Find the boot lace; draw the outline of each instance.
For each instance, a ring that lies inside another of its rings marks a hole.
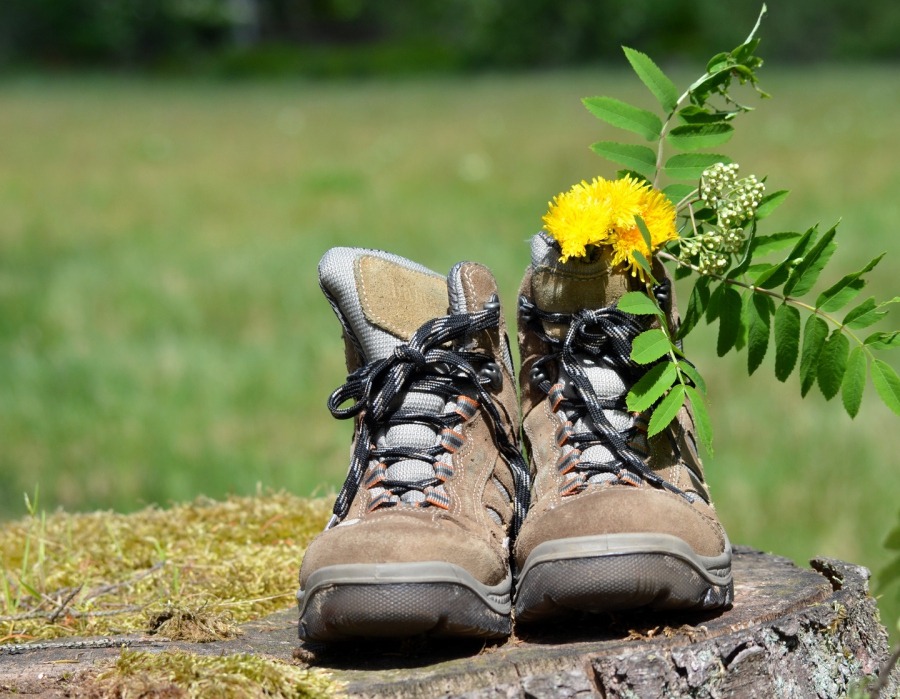
[[[500,314],[499,305],[493,298],[481,312],[458,313],[430,320],[421,326],[407,343],[398,345],[388,357],[367,363],[349,375],[345,383],[333,392],[328,400],[328,408],[337,419],[358,418],[358,434],[347,477],[336,499],[329,528],[344,520],[360,486],[379,490],[370,503],[369,510],[402,505],[449,508],[449,498],[442,486],[453,474],[452,460],[445,457],[461,448],[465,438],[459,426],[474,417],[479,407],[483,409],[501,453],[511,468],[514,481],[512,533],[517,532],[527,510],[530,486],[528,467],[517,446],[503,428],[504,421],[489,391],[501,380],[500,369],[487,354],[465,349],[467,339],[476,333],[499,326]],[[400,425],[425,425],[441,437],[434,446],[378,445],[377,435]],[[388,474],[391,465],[404,460],[412,460],[431,465],[432,475],[418,479],[392,478]],[[411,392],[436,396],[451,404],[453,410],[443,412],[405,407],[403,398]],[[402,497],[414,491],[420,494],[411,499]],[[349,407],[341,408],[348,401],[354,401]]]
[[[640,318],[611,307],[593,310],[583,309],[571,314],[542,311],[523,295],[519,300],[520,311],[530,330],[549,346],[549,351],[533,364],[530,377],[532,384],[549,397],[554,412],[562,412],[565,418],[556,435],[558,445],[565,448],[557,465],[566,478],[559,490],[563,496],[573,495],[585,489],[591,481],[637,486],[644,482],[680,495],[691,502],[694,498],[666,480],[648,466],[649,447],[646,437],[647,415],[628,412],[625,398],[632,387],[651,367],[635,363],[630,357],[633,340],[647,328]],[[626,388],[612,396],[600,396],[586,369],[590,366],[614,371]],[[546,333],[545,323],[566,327],[562,340]],[[611,458],[602,461],[586,456],[591,451],[610,454]],[[623,429],[621,419],[615,425],[609,416],[617,414],[627,418]],[[548,377],[554,374],[549,364],[555,364],[557,380],[553,384]],[[603,450],[591,450],[598,445]]]

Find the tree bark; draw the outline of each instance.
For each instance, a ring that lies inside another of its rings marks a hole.
[[[234,640],[204,644],[168,643],[137,636],[113,638],[108,643],[90,639],[32,646],[12,654],[0,646],[0,693],[67,692],[65,677],[78,677],[78,669],[101,667],[116,658],[123,643],[151,651],[179,648],[202,654],[252,652],[328,669],[347,695],[358,697],[464,697],[468,698],[531,697],[697,697],[708,698],[779,697],[841,697],[864,678],[876,679],[890,656],[886,631],[879,621],[875,600],[868,594],[868,570],[832,559],[813,559],[811,570],[799,568],[786,559],[738,547],[734,558],[735,602],[730,609],[714,614],[654,614],[582,617],[540,631],[522,632],[501,644],[487,645],[432,640],[385,641],[325,648],[299,644],[296,638],[296,612],[290,609],[244,627],[244,635]],[[882,698],[900,695],[900,669],[888,676]]]

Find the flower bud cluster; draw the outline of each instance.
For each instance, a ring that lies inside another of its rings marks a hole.
[[[718,224],[724,230],[735,228],[753,218],[765,192],[765,186],[754,174],[738,180],[739,165],[735,163],[718,163],[703,171],[700,184],[700,198],[705,204],[716,212]]]
[[[744,224],[753,218],[764,194],[765,185],[752,175],[738,180],[739,165],[735,163],[719,163],[705,170],[701,178],[699,195],[702,202],[716,213],[716,225],[710,230],[681,240],[681,257],[686,260],[696,257],[698,270],[702,274],[713,274],[726,272],[731,256],[740,252],[745,242]]]

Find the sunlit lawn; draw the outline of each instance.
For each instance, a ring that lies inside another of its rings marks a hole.
[[[40,490],[41,507],[136,509],[142,504],[254,491],[257,485],[305,494],[338,488],[345,472],[350,426],[331,419],[324,399],[345,377],[338,325],[318,289],[315,262],[333,244],[385,248],[445,272],[461,258],[476,259],[495,269],[511,317],[516,288],[528,258],[527,238],[538,229],[548,198],[576,181],[615,170],[587,150],[588,143],[616,136],[582,109],[579,97],[606,93],[652,106],[630,75],[599,71],[374,83],[180,84],[93,79],[15,80],[0,84],[0,518],[23,514],[23,494]],[[719,509],[733,540],[804,560],[821,553],[879,568],[887,559],[881,543],[900,506],[900,422],[871,395],[854,422],[817,393],[801,402],[796,376],[783,385],[772,379],[771,357],[753,379],[745,378],[745,354],[716,359],[711,335],[702,327],[687,345],[710,384],[717,450],[706,462]],[[745,118],[729,150],[747,172],[769,175],[770,186],[795,192],[771,220],[772,232],[843,220],[831,281],[886,249],[890,256],[872,276],[874,293],[884,297],[898,293],[896,232],[900,226],[900,134],[895,126],[900,100],[895,69],[768,70],[765,87],[776,97]]]

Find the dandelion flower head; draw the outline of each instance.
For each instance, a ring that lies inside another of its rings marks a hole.
[[[571,257],[584,257],[590,245],[607,245],[611,249],[613,265],[622,265],[634,274],[644,276],[635,255],[636,251],[649,260],[652,254],[666,243],[679,237],[675,227],[676,211],[668,198],[645,182],[629,176],[617,180],[593,179],[590,183],[582,182],[554,198],[547,213],[543,218],[546,230],[560,245],[562,263]],[[651,250],[647,246],[636,222],[637,215],[642,218],[650,234]]]

